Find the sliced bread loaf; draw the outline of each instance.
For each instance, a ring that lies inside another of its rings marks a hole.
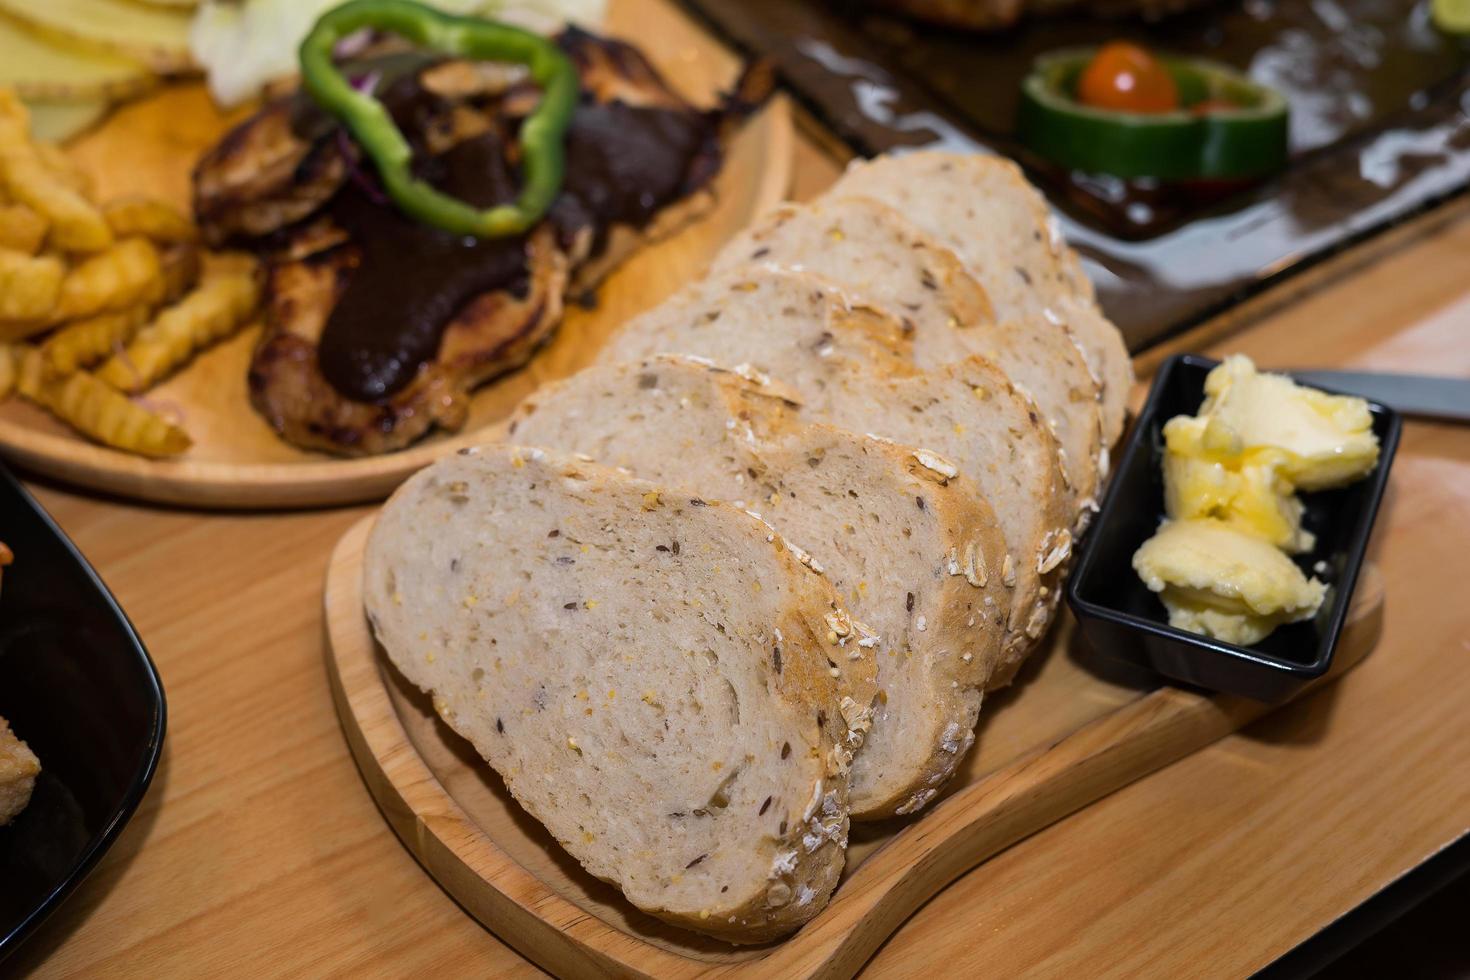
[[[693,355],[772,379],[797,391],[806,417],[938,453],[943,470],[968,475],[993,508],[1007,543],[1005,584],[1012,589],[1005,664],[1017,664],[1045,628],[1057,603],[1060,565],[1070,553],[1075,503],[1061,473],[1057,442],[1034,405],[994,363],[976,356],[923,373],[913,366],[911,342],[881,312],[868,310],[859,318],[843,313],[854,309],[835,288],[808,274],[748,266],[726,271],[683,293],[679,302],[638,317],[616,335],[599,359],[640,361],[664,352]]]
[[[627,322],[598,354],[597,363],[639,362],[664,353],[697,356],[757,378],[769,375],[796,389],[804,400],[817,396],[854,364],[872,366],[879,370],[911,370],[912,345],[901,324],[880,311],[850,301],[837,284],[812,274],[744,265],[723,271],[687,286],[667,302]]]
[[[983,691],[997,665],[1010,601],[998,561],[1006,546],[990,507],[968,478],[938,476],[913,449],[823,425],[795,422],[792,403],[758,383],[684,359],[662,358],[639,364],[598,365],[541,389],[524,402],[510,422],[511,439],[586,454],[645,478],[757,510],[785,537],[806,549],[857,617],[881,636],[877,659],[878,699],[871,731],[852,765],[850,799],[853,819],[875,819],[915,811],[931,799],[969,749]]]
[[[953,253],[888,206],[870,197],[831,197],[806,205],[787,205],[776,209],[730,243],[713,264],[716,271],[756,263],[814,273],[839,285],[851,301],[882,310],[900,320],[911,335],[913,356],[919,368],[928,369],[978,354],[997,363],[1019,388],[1037,403],[1065,454],[1063,472],[1080,505],[1078,527],[1085,525],[1097,490],[1102,435],[1098,385],[1071,333],[1037,316],[995,323],[986,292]]]
[[[1073,251],[1066,245],[1042,196],[1028,183],[1015,163],[998,157],[933,151],[921,151],[856,163],[828,191],[825,197],[868,196],[888,204],[954,252],[983,285],[999,319],[1042,320],[1071,327],[1102,389],[1105,439],[1110,446],[1121,433],[1132,376],[1131,364],[1119,331],[1097,310],[1093,291]]]
[[[827,580],[804,565],[766,525],[733,507],[632,479],[560,454],[496,446],[461,451],[419,472],[396,492],[379,515],[366,550],[364,591],[367,616],[389,657],[410,681],[432,694],[437,712],[499,772],[512,793],[591,873],[620,887],[635,905],[663,919],[736,942],[765,941],[795,929],[822,908],[842,869],[847,828],[847,773],[869,713],[843,692],[832,659],[869,651]]]

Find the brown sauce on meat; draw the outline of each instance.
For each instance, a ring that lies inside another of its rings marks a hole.
[[[350,181],[331,203],[331,216],[350,236],[360,258],[326,324],[319,346],[319,362],[325,378],[341,393],[357,401],[378,402],[404,387],[437,353],[445,327],[469,300],[483,293],[500,289],[525,290],[527,269],[524,238],[473,239],[451,234],[405,216],[390,204],[373,200],[362,186]],[[420,175],[440,189],[481,208],[512,200],[515,186],[505,164],[501,141],[491,132],[461,143],[422,167]]]
[[[566,135],[567,170],[562,190],[551,211],[551,218],[564,239],[585,226],[594,229],[594,253],[603,247],[608,229],[612,224],[646,225],[659,210],[691,191],[692,164],[701,153],[719,154],[714,127],[698,112],[631,106],[620,101],[602,104],[585,102],[577,108]]]
[[[452,235],[402,215],[374,192],[374,182],[361,173],[345,184],[330,204],[331,216],[350,236],[360,258],[326,324],[319,345],[319,364],[326,379],[348,399],[382,402],[407,385],[438,352],[444,329],[471,298],[501,288],[524,292],[528,273],[524,238],[474,239]],[[591,228],[594,251],[602,249],[611,224],[646,225],[658,211],[690,191],[701,156],[719,160],[714,126],[702,112],[586,102],[578,107],[566,135],[567,164],[563,188],[549,215],[565,242],[582,229]],[[506,147],[492,129],[418,165],[419,175],[444,192],[481,208],[515,200],[519,181],[506,160]],[[396,81],[382,97],[410,141],[434,123],[438,107],[412,76]]]

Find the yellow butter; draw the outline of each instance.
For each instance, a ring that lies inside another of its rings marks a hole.
[[[1313,491],[1346,485],[1368,473],[1377,463],[1379,447],[1366,401],[1358,398],[1331,395],[1298,385],[1283,375],[1258,372],[1248,357],[1234,354],[1209,373],[1199,417],[1230,431],[1246,453],[1263,446],[1281,450],[1279,473],[1300,490]]]
[[[1164,426],[1166,448],[1164,470],[1166,514],[1173,520],[1212,517],[1294,553],[1310,551],[1315,537],[1301,527],[1303,507],[1290,482],[1280,474],[1284,454],[1271,448],[1245,449],[1231,429],[1212,420],[1179,415]]]
[[[1260,373],[1248,358],[1235,354],[1207,375],[1204,401],[1197,416],[1177,416],[1164,426],[1165,449],[1163,467],[1167,523],[1133,555],[1134,568],[1150,589],[1159,593],[1174,627],[1244,645],[1258,642],[1280,624],[1312,618],[1323,601],[1325,585],[1304,575],[1284,552],[1309,552],[1315,544],[1312,534],[1302,528],[1303,504],[1294,491],[1338,487],[1364,476],[1378,463],[1379,447],[1367,405],[1362,399],[1331,395],[1298,386],[1286,376]]]
[[[1174,627],[1244,645],[1258,642],[1280,624],[1312,618],[1323,601],[1326,586],[1314,578],[1309,580],[1289,558],[1270,543],[1214,518],[1170,520],[1133,555],[1133,567],[1150,590],[1159,593]]]

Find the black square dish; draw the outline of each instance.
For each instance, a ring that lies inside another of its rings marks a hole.
[[[158,674],[126,618],[95,573],[49,517],[5,469],[0,466],[0,537],[16,555],[0,590],[0,713],[40,759],[42,770],[29,806],[0,831],[0,962],[68,896],[112,844],[141,801],[156,769],[164,736],[165,702]]]
[[[1294,557],[1300,567],[1329,584],[1326,598],[1314,619],[1281,627],[1249,649],[1170,627],[1162,601],[1146,587],[1132,567],[1132,555],[1156,530],[1164,511],[1162,466],[1164,423],[1179,414],[1196,414],[1204,397],[1204,378],[1219,362],[1195,355],[1176,355],[1163,365],[1125,446],[1106,497],[1081,550],[1066,595],[1087,642],[1100,654],[1145,666],[1175,681],[1267,701],[1279,701],[1328,670],[1346,615],[1399,440],[1402,419],[1391,408],[1370,402],[1374,431],[1380,442],[1380,461],[1368,477],[1341,489],[1302,495],[1307,508],[1302,522],[1318,539],[1313,552]]]

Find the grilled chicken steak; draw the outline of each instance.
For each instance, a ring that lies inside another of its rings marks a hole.
[[[207,240],[253,247],[267,259],[266,324],[249,371],[252,402],[273,427],[292,444],[344,455],[368,455],[402,449],[435,426],[456,429],[466,418],[468,394],[476,385],[522,365],[560,320],[564,295],[593,285],[643,240],[672,229],[704,205],[732,130],[770,95],[773,79],[763,67],[748,70],[718,107],[702,110],[679,98],[634,47],[570,28],[557,39],[579,70],[583,95],[566,134],[567,170],[561,193],[540,225],[523,238],[463,239],[404,217],[387,201],[353,141],[301,93],[272,102],[232,131],[201,160],[194,177],[195,211]],[[415,170],[440,188],[481,208],[515,198],[519,127],[540,96],[517,68],[397,53],[349,69],[359,84],[371,84],[415,150]]]

